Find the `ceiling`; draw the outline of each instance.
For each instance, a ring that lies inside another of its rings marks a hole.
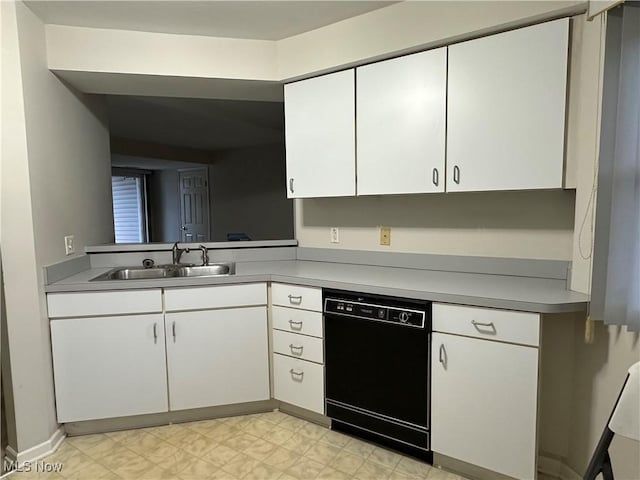
[[[106,97],[111,136],[151,143],[211,151],[255,146],[283,142],[284,134],[284,108],[282,102],[269,102],[181,98],[115,95]]]
[[[24,3],[45,23],[87,27],[223,37],[268,40],[278,40],[315,29],[378,9],[398,2],[380,1],[243,1],[189,1],[185,0],[161,1],[50,1],[28,1]]]

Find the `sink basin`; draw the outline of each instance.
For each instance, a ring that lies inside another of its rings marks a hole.
[[[235,263],[218,263],[201,266],[185,265],[163,265],[150,268],[138,267],[119,267],[111,270],[92,279],[91,281],[118,280],[131,280],[156,279],[182,277],[197,277],[218,276],[231,275],[235,273]]]
[[[182,277],[189,277],[212,276],[229,275],[235,273],[234,268],[234,264],[228,263],[221,263],[219,264],[215,264],[200,266],[194,266],[182,267],[177,270],[177,276]]]

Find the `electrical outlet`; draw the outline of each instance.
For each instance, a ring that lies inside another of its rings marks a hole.
[[[74,235],[64,236],[65,248],[65,253],[66,255],[70,255],[74,253],[75,252],[74,243]]]
[[[330,242],[333,243],[339,243],[339,231],[338,227],[331,227],[330,232]]]
[[[380,227],[380,245],[390,246],[391,240],[391,231],[390,227]]]

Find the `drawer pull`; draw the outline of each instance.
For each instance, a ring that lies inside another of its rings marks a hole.
[[[289,301],[293,304],[300,305],[302,302],[302,295],[295,296],[290,294],[288,296]]]
[[[477,330],[481,333],[490,334],[496,334],[497,332],[496,328],[493,322],[486,323],[478,322],[474,320],[470,321],[476,329]],[[487,331],[488,328],[491,331]]]
[[[291,370],[290,368],[290,373],[294,381],[302,382],[304,373],[303,371],[297,371],[292,368]]]
[[[303,322],[301,321],[295,321],[290,319],[288,322],[289,322],[290,326],[291,329],[296,330],[301,330],[302,328]],[[295,328],[294,326],[295,324]]]
[[[157,323],[154,323],[153,328],[154,344],[158,343],[157,342]]]
[[[295,344],[290,344],[289,346],[292,354],[297,355],[302,355],[304,347],[302,345],[298,346],[294,345]]]

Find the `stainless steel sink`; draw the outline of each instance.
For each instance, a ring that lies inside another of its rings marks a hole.
[[[178,269],[177,276],[182,277],[217,276],[235,274],[235,264],[229,263],[221,263],[219,264],[215,264],[200,266],[194,266],[182,267]]]
[[[154,279],[182,277],[197,277],[218,276],[231,275],[235,273],[235,263],[230,262],[228,263],[218,263],[201,266],[185,265],[163,265],[151,268],[137,267],[119,267],[111,270],[92,279],[90,281],[122,280],[131,280]]]

